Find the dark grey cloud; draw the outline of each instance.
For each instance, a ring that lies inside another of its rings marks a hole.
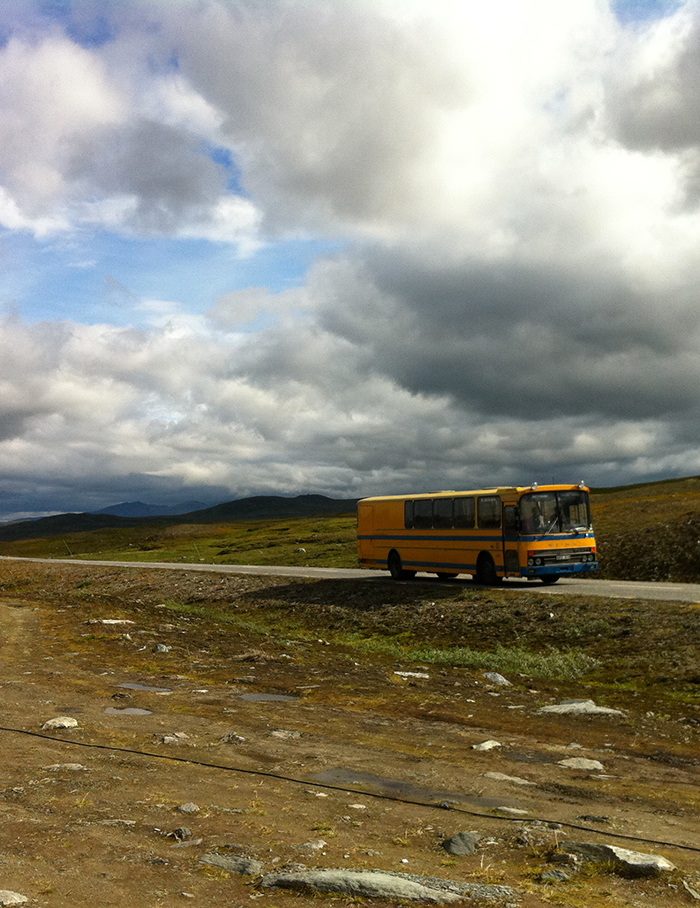
[[[138,119],[126,127],[98,130],[75,149],[65,173],[70,179],[86,185],[86,193],[117,198],[125,196],[133,198],[134,204],[127,214],[124,225],[138,231],[166,233],[176,232],[181,225],[204,219],[225,192],[226,178],[221,168],[205,155],[201,138],[162,123]]]
[[[611,272],[595,274],[593,265],[574,274],[563,267],[528,267],[502,261],[496,268],[469,261],[456,265],[420,261],[414,254],[372,251],[361,261],[325,268],[318,296],[334,301],[330,306],[320,302],[318,320],[326,330],[352,343],[366,369],[373,369],[415,393],[445,395],[471,411],[496,417],[542,418],[575,414],[579,416],[650,418],[658,414],[698,414],[700,312],[693,306],[676,304],[673,314]]]

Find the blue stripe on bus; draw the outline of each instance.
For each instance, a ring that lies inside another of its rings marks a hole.
[[[421,542],[429,541],[458,542],[474,542],[499,541],[503,538],[500,531],[493,531],[495,535],[484,536],[464,535],[425,535],[369,534],[356,536],[360,540],[379,540],[408,542],[412,541]],[[536,535],[526,536],[509,535],[505,536],[505,542],[519,542],[524,543],[550,541],[566,541],[571,542],[586,539],[594,538],[593,532],[574,536],[568,534],[556,535],[550,534],[545,537]]]

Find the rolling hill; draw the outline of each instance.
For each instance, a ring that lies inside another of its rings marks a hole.
[[[357,499],[334,499],[321,495],[308,494],[290,498],[279,496],[259,496],[235,500],[185,514],[136,517],[127,517],[101,513],[70,513],[54,515],[36,520],[16,522],[0,527],[0,540],[5,542],[85,532],[109,528],[123,528],[149,525],[160,526],[187,523],[193,524],[224,523],[237,521],[286,518],[295,518],[355,513]]]

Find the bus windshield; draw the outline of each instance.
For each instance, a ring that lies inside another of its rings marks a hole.
[[[573,532],[589,530],[591,523],[589,498],[588,493],[580,490],[567,490],[565,491],[547,491],[527,493],[520,499],[520,515],[522,532],[526,534],[545,535],[554,532]]]

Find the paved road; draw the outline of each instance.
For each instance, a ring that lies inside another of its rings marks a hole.
[[[148,569],[182,570],[221,573],[234,573],[294,577],[313,579],[347,579],[380,582],[393,582],[387,573],[373,570],[287,566],[232,565],[222,564],[152,562],[130,562],[77,559],[53,559],[13,558],[9,556],[0,556],[0,560],[87,565]],[[664,601],[679,601],[700,604],[700,584],[668,583],[564,578],[555,585],[546,587],[538,582],[517,581],[512,579],[505,580],[499,589],[516,591],[527,589],[550,595],[578,594],[622,598],[643,598]],[[474,582],[467,574],[446,583],[437,581],[434,575],[418,574],[416,580],[407,582],[423,582],[443,586],[471,586]]]

